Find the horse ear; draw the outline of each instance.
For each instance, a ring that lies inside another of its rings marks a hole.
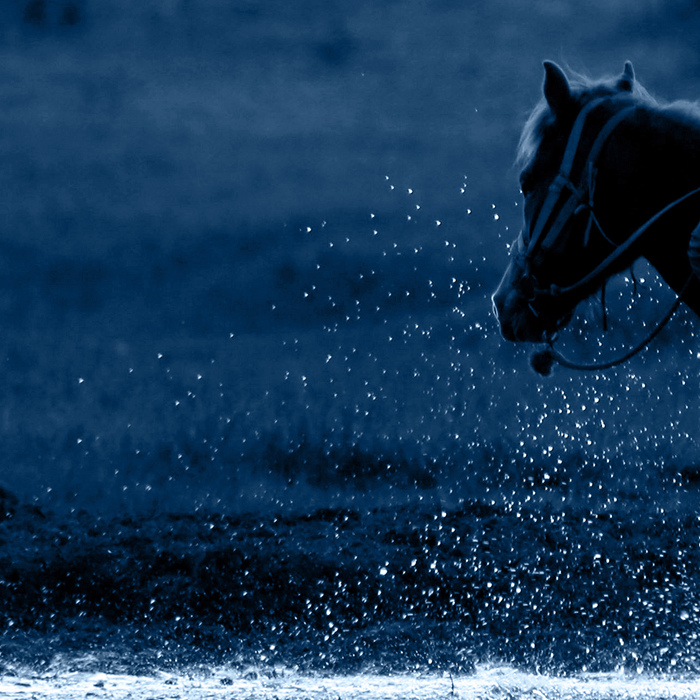
[[[625,64],[623,74],[619,79],[617,85],[618,89],[624,91],[632,91],[635,79],[633,66],[631,62],[627,61]]]
[[[544,96],[552,111],[555,115],[564,111],[569,105],[571,101],[571,93],[567,77],[562,70],[556,63],[549,61],[545,61],[543,65],[545,70],[545,79],[543,89]]]

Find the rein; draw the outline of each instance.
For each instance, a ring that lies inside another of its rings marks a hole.
[[[533,285],[534,295],[557,297],[570,294],[592,284],[605,276],[614,263],[631,248],[644,233],[664,215],[688,199],[700,194],[700,187],[681,196],[656,213],[630,235],[625,242],[616,246],[614,250],[589,273],[580,280],[566,287],[551,285],[549,289],[544,289]],[[609,237],[605,235],[596,219],[596,225],[606,240],[610,241]]]
[[[625,354],[613,360],[597,363],[579,363],[568,359],[553,348],[554,339],[549,340],[547,348],[533,354],[531,358],[531,365],[535,371],[544,376],[549,375],[555,362],[569,369],[584,371],[602,371],[622,364],[643,350],[664,328],[681,305],[684,295],[695,275],[691,274],[666,314],[657,324],[648,336]]]
[[[609,96],[592,101],[581,110],[572,128],[559,172],[551,185],[535,223],[533,233],[526,245],[522,230],[517,241],[518,248],[525,261],[525,274],[529,279],[532,291],[529,307],[534,316],[540,315],[534,306],[538,299],[547,298],[553,299],[575,294],[607,277],[615,263],[664,215],[687,200],[700,194],[700,187],[690,191],[668,204],[635,230],[623,243],[617,244],[605,233],[594,212],[594,200],[597,160],[611,133],[635,110],[637,106],[625,106],[610,117],[596,137],[585,163],[578,188],[572,181],[571,174],[578,151],[582,133],[589,114],[601,104],[613,101]],[[588,211],[588,220],[584,236],[584,246],[588,241],[593,224],[613,249],[595,268],[581,279],[566,287],[552,285],[548,288],[540,287],[530,268],[532,259],[539,248],[545,252],[553,246],[571,217],[584,210]],[[622,356],[614,360],[591,364],[572,362],[553,348],[555,337],[547,338],[548,348],[534,354],[530,362],[537,373],[548,375],[554,362],[571,369],[588,371],[605,370],[623,363],[644,349],[665,327],[679,307],[694,276],[692,272],[667,313],[644,340]],[[551,224],[556,207],[565,188],[569,195]]]

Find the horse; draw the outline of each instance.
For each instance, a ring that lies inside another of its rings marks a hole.
[[[643,348],[659,331],[682,302],[700,317],[700,108],[688,102],[663,103],[652,97],[636,80],[632,64],[628,60],[621,75],[596,81],[577,76],[570,79],[557,64],[546,60],[543,96],[523,127],[516,162],[521,167],[520,186],[524,201],[523,228],[511,247],[509,264],[491,301],[503,337],[508,341],[548,343],[549,349],[533,358],[533,368],[547,375],[554,361],[578,369],[601,369],[618,364]],[[679,297],[649,337],[618,361],[596,365],[579,365],[566,360],[551,347],[559,331],[569,323],[579,303],[604,288],[609,278],[631,267],[638,258],[645,258]]]

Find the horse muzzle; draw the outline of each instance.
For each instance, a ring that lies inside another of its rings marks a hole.
[[[563,320],[561,314],[546,313],[540,299],[534,294],[532,282],[525,273],[524,267],[514,260],[509,265],[498,287],[492,296],[492,304],[493,312],[498,321],[502,335],[507,340],[517,342],[544,342],[561,327]]]

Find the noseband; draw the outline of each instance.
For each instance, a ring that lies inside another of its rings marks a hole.
[[[516,242],[516,253],[524,262],[524,280],[527,286],[529,310],[538,318],[541,314],[540,303],[571,296],[583,297],[582,290],[591,289],[611,274],[611,269],[617,262],[646,232],[661,217],[686,200],[700,193],[699,187],[673,201],[655,214],[631,234],[623,243],[617,244],[604,231],[594,212],[594,199],[599,157],[612,132],[638,108],[623,97],[604,97],[589,102],[579,113],[570,134],[559,171],[549,188],[546,198],[531,227],[531,235],[526,243],[522,230]],[[551,251],[559,241],[570,219],[585,211],[589,214],[584,235],[584,247],[588,245],[593,226],[613,249],[592,271],[570,285],[563,287],[554,284],[543,288],[532,271],[532,262],[537,254],[545,254]],[[553,349],[552,343],[556,333],[544,336],[550,347],[539,355],[547,354],[545,371],[541,371],[533,362],[536,370],[547,375],[553,361],[573,369],[590,370],[605,369],[624,362],[645,347],[660,331],[680,305],[682,297],[693,277],[692,273],[669,312],[645,340],[620,359],[602,364],[584,365],[568,361]],[[583,164],[577,185],[574,181],[572,171],[579,155],[581,137],[590,113],[605,103],[610,104],[621,103],[622,107],[609,116],[597,135]]]

